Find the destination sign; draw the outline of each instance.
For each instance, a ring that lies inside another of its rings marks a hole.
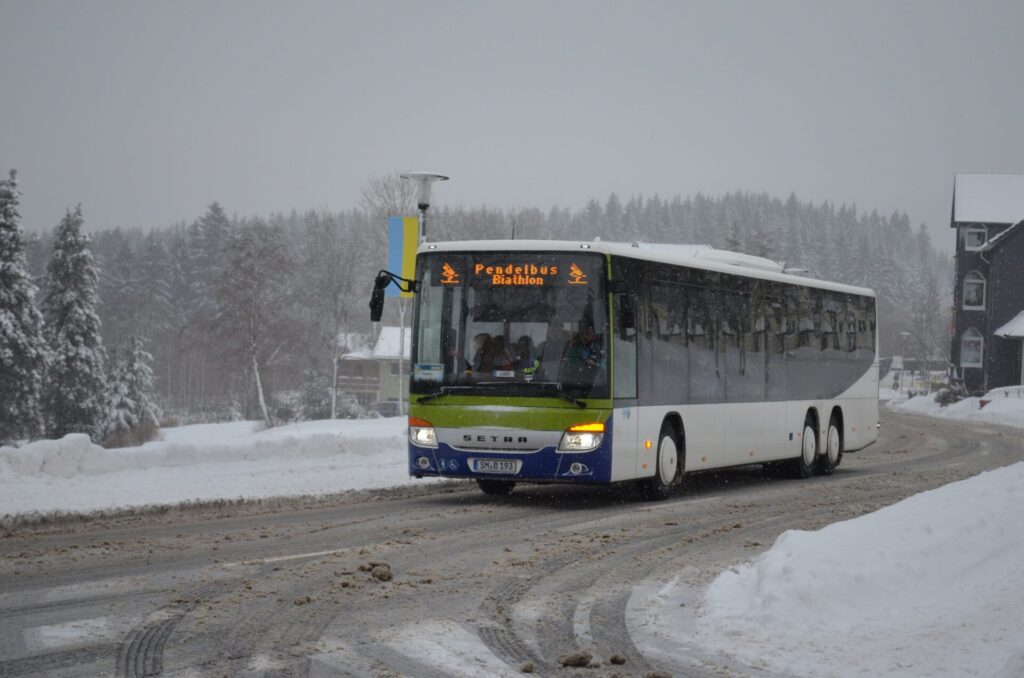
[[[533,256],[517,253],[505,256],[490,254],[482,257],[451,255],[438,257],[433,264],[433,284],[444,286],[539,287],[562,286],[590,286],[591,279],[600,280],[602,262],[595,257],[583,257],[577,260],[571,259],[567,256]]]
[[[478,277],[485,277],[490,279],[493,286],[542,286],[550,282],[558,275],[559,269],[558,265],[532,264],[523,264],[487,265],[480,263],[476,263],[473,268],[473,274]]]

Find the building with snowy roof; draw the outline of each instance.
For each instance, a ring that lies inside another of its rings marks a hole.
[[[403,339],[399,327],[385,326],[381,330],[376,340],[358,347],[342,356],[339,371],[339,391],[353,393],[362,407],[369,407],[381,402],[398,401],[400,392],[404,392],[406,379],[400,378],[399,354],[404,353],[407,367],[410,353],[411,332],[407,327],[404,333],[404,352],[399,349]]]
[[[1006,174],[956,174],[954,184],[951,224],[957,235],[953,320],[952,363],[969,392],[983,392],[990,389],[1024,382],[1024,175]]]

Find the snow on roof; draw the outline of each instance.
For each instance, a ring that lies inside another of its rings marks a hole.
[[[359,332],[343,332],[338,335],[340,345],[347,348],[349,353],[355,353],[360,351],[369,349],[369,335]]]
[[[381,332],[375,345],[372,352],[372,358],[380,360],[387,360],[385,359],[397,360],[399,356],[400,334],[400,328],[393,326],[386,326],[381,328]],[[410,329],[406,327],[404,339],[404,355],[407,360],[410,356],[410,350],[412,338],[412,333]]]
[[[638,242],[634,244],[638,249],[670,253],[683,257],[697,258],[761,270],[777,272],[783,272],[783,266],[777,262],[766,258],[727,250],[717,249],[709,245],[670,244]]]
[[[1024,219],[1024,175],[1008,174],[955,174],[954,187],[954,214],[953,221],[957,223],[986,223],[1011,224]]]
[[[1022,220],[1000,232],[990,239],[987,242],[982,249],[984,251],[990,251],[1005,242],[1008,235],[1020,227],[1024,220]]]
[[[1018,315],[999,328],[993,333],[997,336],[1007,338],[1024,338],[1024,311],[1021,311]]]

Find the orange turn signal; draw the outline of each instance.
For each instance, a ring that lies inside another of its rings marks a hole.
[[[604,423],[595,422],[595,423],[578,424],[570,427],[566,430],[573,432],[598,432],[602,433],[605,431],[605,427]]]
[[[408,426],[425,427],[432,427],[433,424],[425,420],[415,417],[408,417]]]

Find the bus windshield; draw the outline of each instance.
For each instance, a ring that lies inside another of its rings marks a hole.
[[[418,394],[485,394],[583,398],[608,398],[608,319],[605,290],[606,268],[603,256],[591,254],[527,252],[444,252],[419,255],[416,278],[421,284],[416,300],[413,341],[411,393]]]

